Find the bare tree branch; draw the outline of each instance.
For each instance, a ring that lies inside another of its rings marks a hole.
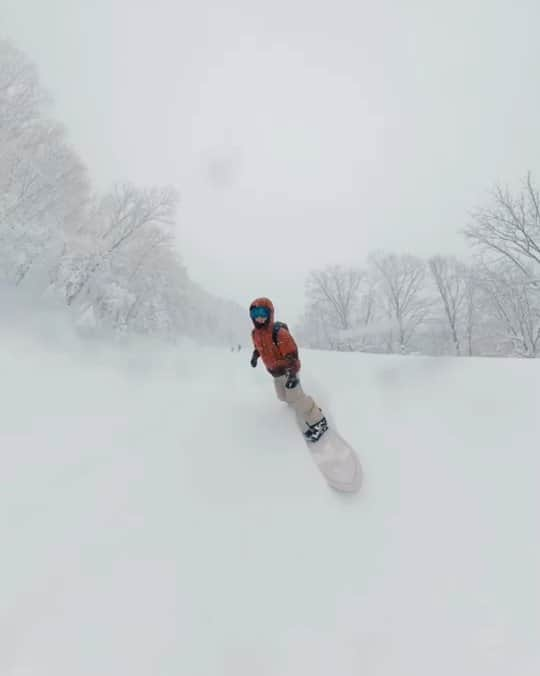
[[[477,210],[473,217],[473,223],[464,229],[465,236],[475,245],[487,253],[491,252],[509,261],[524,274],[530,262],[540,265],[540,198],[529,171],[520,194],[512,195],[509,190],[498,186],[493,190],[491,206]]]
[[[395,321],[398,329],[398,346],[400,351],[406,350],[407,345],[419,326],[425,321],[431,310],[431,301],[423,292],[426,269],[424,261],[416,257],[408,255],[397,256],[392,254],[384,254],[378,253],[371,256],[370,261],[380,276],[382,293],[386,304],[389,316]],[[393,339],[389,336],[389,346],[393,344]]]

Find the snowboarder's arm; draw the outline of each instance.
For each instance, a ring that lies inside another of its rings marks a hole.
[[[250,362],[251,366],[256,367],[257,365],[258,358],[260,357],[260,353],[258,349],[257,348],[255,338],[255,330],[252,330],[252,331],[251,335],[254,348]]]

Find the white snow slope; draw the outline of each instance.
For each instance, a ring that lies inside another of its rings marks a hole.
[[[303,352],[304,386],[329,406],[341,432],[358,450],[366,476],[359,495],[341,495],[328,488],[310,458],[288,409],[274,398],[271,380],[262,368],[250,369],[248,352],[184,349],[173,352],[129,351],[114,353],[71,347],[57,353],[15,334],[1,338],[0,475],[0,672],[1,676],[538,676],[540,672],[540,554],[538,520],[540,513],[540,365],[539,361],[411,358]]]

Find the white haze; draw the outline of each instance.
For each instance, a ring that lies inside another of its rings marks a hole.
[[[287,409],[275,399],[268,374],[249,368],[247,352],[196,348],[166,349],[141,341],[128,348],[84,343],[62,331],[60,345],[50,325],[46,348],[27,320],[10,316],[9,329],[1,322],[0,537],[2,544],[0,587],[0,672],[6,676],[149,676],[254,676],[434,676],[537,676],[540,666],[540,551],[537,538],[538,492],[538,363],[530,360],[446,359],[304,352],[303,380],[359,452],[366,480],[358,496],[340,496],[325,486]]]
[[[517,4],[494,0],[348,2],[239,2],[228,8],[217,2],[97,0],[91,3],[68,0],[0,0],[0,30],[38,62],[44,84],[52,91],[58,116],[67,123],[71,138],[100,186],[125,177],[140,184],[175,184],[180,191],[179,248],[194,280],[245,305],[255,295],[271,295],[279,304],[284,319],[292,320],[302,309],[304,279],[309,268],[329,263],[360,263],[369,250],[383,248],[422,254],[462,252],[464,243],[456,232],[495,181],[514,182],[529,169],[537,170],[539,151],[537,72],[540,49],[534,33],[540,6],[532,0]]]
[[[292,323],[303,308],[304,281],[310,269],[330,263],[360,264],[373,248],[424,255],[465,250],[457,232],[494,181],[515,182],[528,169],[538,169],[538,2],[391,2],[239,3],[228,9],[216,2],[0,0],[0,32],[39,66],[41,82],[53,95],[53,118],[65,121],[70,141],[88,167],[91,184],[59,130],[48,134],[47,111],[35,119],[40,135],[6,105],[2,122],[0,293],[0,676],[470,676],[536,676],[540,671],[540,609],[538,360],[530,359],[449,358],[301,351],[303,384],[358,452],[366,479],[358,496],[337,495],[324,484],[286,407],[276,400],[268,373],[250,368],[248,301],[262,293],[275,299],[278,318]],[[538,293],[531,279],[504,268],[470,304],[475,354],[538,355]],[[426,268],[416,282],[421,302],[408,316],[390,314],[382,296],[363,295],[377,307],[358,304],[350,322],[338,323],[318,297],[299,344],[381,350],[380,334],[405,333],[432,302]],[[142,234],[116,210],[114,197],[131,196],[143,207],[153,200],[142,188],[111,189],[117,178],[141,186],[174,184],[181,196],[178,213],[163,199],[177,231],[164,240],[151,219]],[[440,301],[426,323],[433,335],[388,337],[389,349],[416,352],[429,343],[455,351]],[[455,337],[465,350],[469,327],[460,315]],[[100,209],[86,213],[90,189],[101,194]],[[24,193],[28,182],[37,184],[36,201]],[[449,283],[465,279],[452,266]],[[177,246],[187,270],[178,263],[172,248]]]

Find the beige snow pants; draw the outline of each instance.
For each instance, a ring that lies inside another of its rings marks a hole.
[[[289,389],[285,388],[286,376],[274,377],[274,385],[277,397],[282,401],[290,405],[294,410],[299,421],[312,425],[322,420],[323,414],[321,410],[314,401],[312,397],[306,395],[303,390],[299,381],[295,388]]]

